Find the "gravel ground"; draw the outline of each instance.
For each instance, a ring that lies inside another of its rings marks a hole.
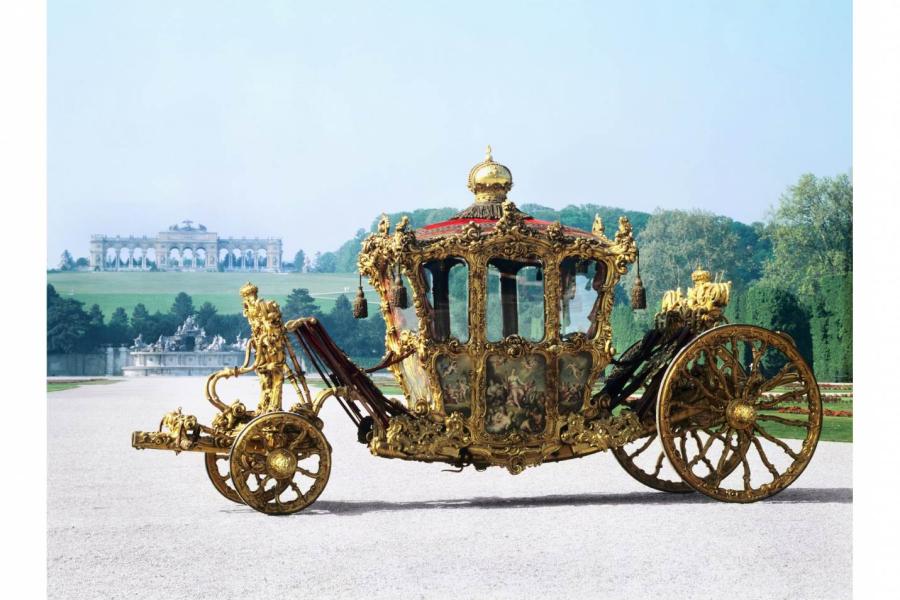
[[[821,443],[808,469],[790,489],[767,501],[749,505],[721,504],[697,494],[673,495],[652,491],[631,479],[607,453],[532,469],[515,477],[500,469],[444,473],[441,466],[376,458],[357,442],[352,424],[334,403],[324,409],[325,432],[334,448],[331,478],[321,498],[309,509],[287,518],[269,517],[221,498],[208,481],[200,455],[132,450],[131,431],[155,429],[163,412],[179,406],[208,423],[214,411],[202,398],[202,378],[129,379],[108,386],[89,386],[48,394],[48,586],[50,598],[309,598],[576,598],[849,598],[851,591],[851,444]],[[256,381],[248,378],[221,384],[220,396],[255,405]]]

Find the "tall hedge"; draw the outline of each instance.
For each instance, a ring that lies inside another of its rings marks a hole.
[[[816,376],[823,381],[852,381],[852,274],[823,278],[819,283],[819,292],[812,300],[810,326],[813,345],[813,354]]]
[[[786,290],[772,287],[762,284],[757,284],[749,288],[746,293],[738,297],[734,307],[730,311],[726,311],[726,317],[730,312],[732,321],[758,325],[773,330],[785,332],[793,338],[801,355],[815,369],[813,343],[810,328],[809,312],[796,295]]]

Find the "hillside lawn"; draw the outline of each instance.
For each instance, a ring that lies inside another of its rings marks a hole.
[[[124,308],[129,316],[136,304],[143,303],[151,313],[157,311],[168,312],[177,294],[183,291],[192,297],[196,309],[206,302],[212,303],[220,314],[241,313],[239,290],[248,280],[258,286],[262,297],[284,303],[293,288],[307,288],[324,311],[330,310],[339,294],[343,293],[352,301],[358,285],[358,276],[353,273],[323,273],[187,272],[60,272],[47,274],[48,281],[62,297],[75,299],[84,302],[86,311],[96,302],[107,320],[118,306]],[[372,309],[376,306],[376,295],[366,282],[364,287]]]

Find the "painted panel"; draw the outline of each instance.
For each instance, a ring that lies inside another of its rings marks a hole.
[[[489,433],[501,435],[516,432],[527,434],[537,434],[544,430],[546,423],[546,404],[548,397],[546,382],[547,363],[543,355],[536,354],[518,358],[492,354],[487,357],[485,391],[485,430]]]
[[[449,415],[455,412],[459,412],[465,417],[470,417],[474,391],[474,382],[475,378],[471,358],[465,354],[459,355],[441,355],[436,358],[436,369],[441,389],[445,413]]]
[[[581,409],[587,390],[593,361],[590,353],[585,352],[574,354],[565,354],[559,357],[559,377],[560,384],[558,402],[558,411],[561,417],[573,412],[577,412]]]

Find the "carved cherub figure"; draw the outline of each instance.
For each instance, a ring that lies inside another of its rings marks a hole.
[[[605,231],[603,222],[601,216],[596,213],[592,228],[592,232],[594,236],[599,237],[605,236]]]

